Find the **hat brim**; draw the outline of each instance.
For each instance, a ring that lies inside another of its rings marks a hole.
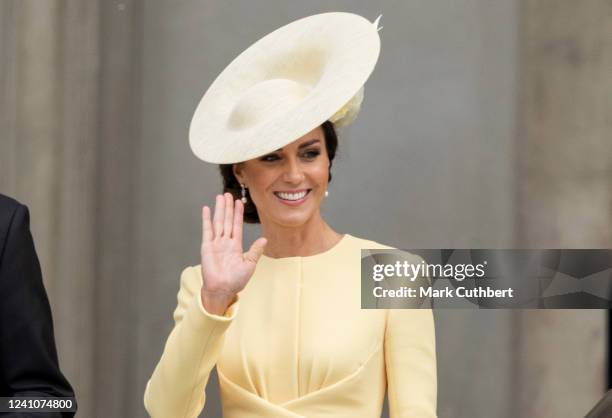
[[[272,152],[301,137],[327,120],[356,94],[373,71],[380,52],[380,41],[376,26],[361,16],[349,13],[334,12],[311,16],[293,22],[278,29],[259,40],[233,60],[215,80],[201,99],[191,122],[189,134],[190,146],[197,157],[210,163],[225,164],[241,162]],[[264,115],[249,123],[238,124],[232,119],[237,105],[248,90],[270,80],[277,81],[288,80],[305,88],[305,95],[296,102],[286,103],[276,102],[272,96],[264,111],[258,111]]]

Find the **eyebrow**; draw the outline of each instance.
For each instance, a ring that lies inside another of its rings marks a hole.
[[[314,144],[317,143],[321,142],[321,140],[319,139],[312,139],[314,140],[307,141],[298,146],[298,149],[302,149]],[[275,151],[282,151],[282,148],[280,148]]]

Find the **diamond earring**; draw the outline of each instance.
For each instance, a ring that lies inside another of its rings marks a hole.
[[[325,197],[328,197],[329,195],[329,193],[327,189],[325,192]]]
[[[245,185],[241,183],[240,185],[241,187],[241,200],[243,204],[246,204],[248,200],[247,201],[246,194],[246,190]]]

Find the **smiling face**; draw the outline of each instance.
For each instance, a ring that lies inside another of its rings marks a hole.
[[[237,164],[233,168],[234,174],[240,183],[244,183],[249,190],[249,194],[255,205],[262,223],[272,223],[288,227],[299,227],[316,217],[320,217],[320,206],[327,189],[330,163],[326,149],[323,129],[318,127],[295,141],[273,152],[260,157]]]

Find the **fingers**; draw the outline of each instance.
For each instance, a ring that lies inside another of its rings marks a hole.
[[[248,252],[244,255],[245,259],[254,263],[258,263],[257,262],[263,253],[265,247],[267,243],[267,239],[262,237],[255,241],[251,246]]]
[[[224,222],[223,218],[225,209],[225,199],[223,195],[217,195],[216,197],[214,217],[213,224],[214,230],[214,234],[215,238],[221,237],[223,234],[223,228]]]
[[[240,200],[236,200],[235,202],[233,224],[232,233],[232,237],[236,239],[242,245],[243,233],[243,221],[244,205]]]
[[[214,237],[212,225],[210,217],[210,209],[208,206],[204,206],[202,212],[203,237],[203,242],[211,241]]]
[[[210,239],[218,238],[224,236],[229,238],[233,236],[233,231],[235,223],[235,212],[233,196],[229,193],[224,193],[226,194],[216,196],[214,216],[210,230],[210,235],[205,235],[208,233],[206,229],[207,227],[204,216],[205,212],[208,214],[209,227],[210,225],[210,210],[207,206],[203,210],[203,236],[210,237]],[[242,238],[241,225],[240,226],[240,239]],[[242,216],[243,210],[241,210],[240,218],[242,221]]]
[[[225,209],[224,218],[224,235],[229,238],[232,234],[233,215],[234,211],[233,204],[233,196],[229,193],[225,193],[224,196]]]

